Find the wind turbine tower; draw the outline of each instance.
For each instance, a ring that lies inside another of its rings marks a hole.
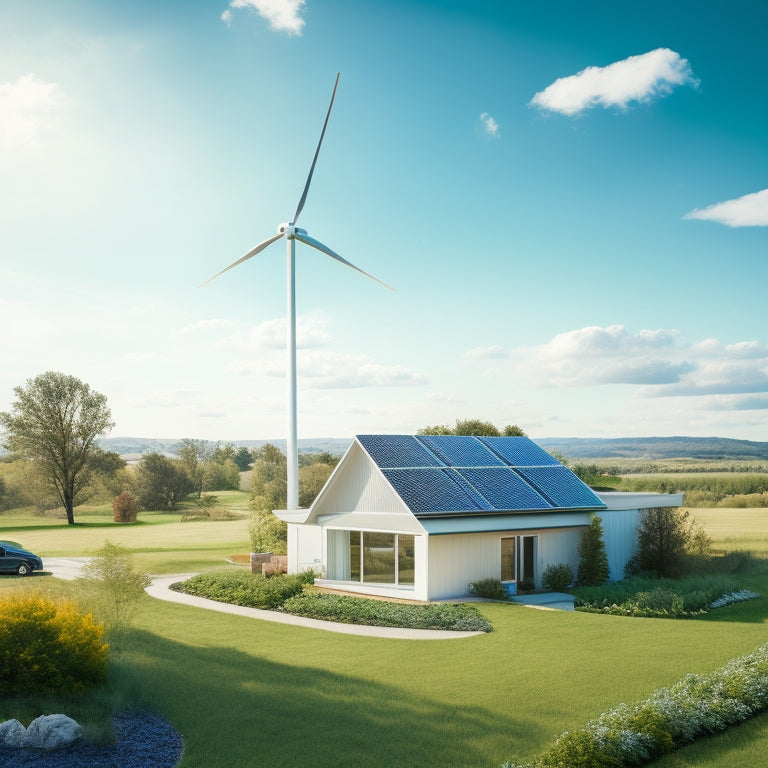
[[[201,285],[205,285],[231,269],[253,257],[281,238],[286,237],[287,328],[287,424],[288,428],[287,443],[287,510],[298,509],[298,459],[296,327],[295,270],[295,241],[297,240],[318,250],[341,263],[357,271],[391,290],[391,286],[374,277],[343,258],[321,242],[311,237],[305,229],[299,228],[296,224],[305,204],[315,168],[326,130],[336,94],[340,73],[338,73],[319,140],[304,188],[294,215],[290,222],[281,224],[277,227],[277,234],[261,242],[240,258]]]

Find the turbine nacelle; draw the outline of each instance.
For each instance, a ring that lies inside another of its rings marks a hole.
[[[277,229],[278,233],[284,236],[288,239],[294,239],[298,236],[305,236],[308,234],[306,230],[298,227],[293,223],[288,223],[280,224]]]

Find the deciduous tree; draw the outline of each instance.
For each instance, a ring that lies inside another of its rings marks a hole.
[[[525,432],[517,425],[507,425],[500,431],[492,422],[476,419],[467,419],[465,420],[457,420],[454,427],[443,425],[428,426],[418,430],[418,435],[452,435],[497,437],[502,436],[508,437],[513,436],[526,436]]]
[[[136,476],[136,492],[143,509],[157,510],[172,509],[180,501],[193,491],[193,484],[184,466],[180,460],[174,460],[157,453],[153,453],[143,456],[137,467]]]
[[[13,389],[16,397],[11,412],[0,412],[0,426],[5,431],[4,446],[14,453],[32,460],[39,469],[65,510],[68,523],[74,525],[74,507],[85,499],[91,474],[89,463],[96,449],[95,439],[114,427],[106,396],[94,391],[86,384],[75,377],[56,372],[46,372]]]

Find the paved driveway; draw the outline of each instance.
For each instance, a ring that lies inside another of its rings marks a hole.
[[[68,580],[72,580],[81,575],[82,567],[91,559],[87,557],[46,557],[43,561],[43,570],[50,573],[55,577]]]

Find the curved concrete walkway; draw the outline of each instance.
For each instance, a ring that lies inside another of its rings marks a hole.
[[[188,578],[195,574],[177,574],[177,575],[154,577],[150,586],[146,589],[147,593],[156,598],[173,602],[246,617],[346,634],[395,639],[426,640],[440,640],[465,638],[485,634],[481,632],[412,629],[345,624],[302,617],[284,613],[228,604],[171,590],[170,585]]]
[[[423,630],[346,624],[301,617],[283,613],[228,604],[171,590],[169,585],[190,578],[194,573],[155,576],[146,591],[152,597],[163,600],[256,619],[353,635],[399,639],[434,640],[457,639],[486,634],[482,632],[453,631],[443,630]],[[49,572],[55,577],[70,580],[77,578],[90,558],[84,557],[51,557],[44,560],[44,571]]]

